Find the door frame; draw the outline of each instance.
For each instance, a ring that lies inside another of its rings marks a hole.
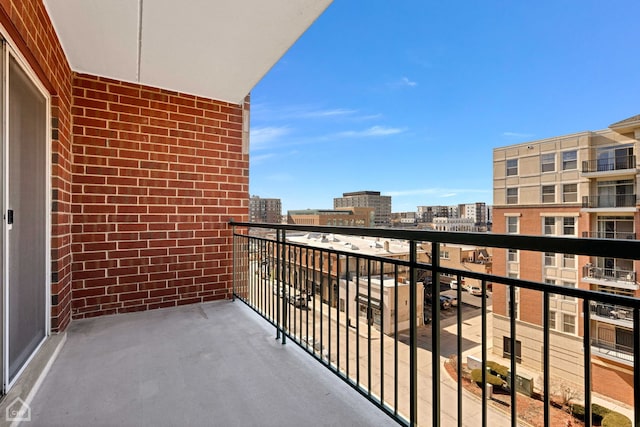
[[[0,273],[2,277],[0,308],[1,315],[0,328],[2,348],[0,354],[2,388],[0,394],[4,395],[16,382],[38,352],[51,333],[51,277],[52,203],[52,169],[51,160],[52,154],[51,131],[51,96],[21,52],[16,48],[16,44],[11,38],[8,31],[0,23],[0,41],[2,45],[0,52],[2,56],[2,71],[0,75],[0,91],[1,97],[0,118],[2,125],[0,136],[0,173],[2,177],[0,184],[0,210],[2,221],[0,232],[2,238],[0,250]],[[8,240],[8,225],[6,219],[6,214],[8,203],[8,178],[9,173],[8,162],[9,147],[8,140],[9,131],[8,126],[8,84],[10,58],[14,59],[36,88],[45,99],[45,169],[44,173],[45,181],[45,204],[47,211],[45,215],[45,263],[45,296],[44,322],[45,334],[42,340],[11,381],[9,381],[9,331]]]

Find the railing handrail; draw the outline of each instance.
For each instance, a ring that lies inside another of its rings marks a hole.
[[[411,230],[379,228],[285,224],[238,222],[231,219],[228,224],[232,226],[294,231],[315,232],[330,234],[345,234],[359,236],[377,237],[403,240],[470,245],[480,247],[486,247],[562,253],[630,259],[640,259],[640,241],[636,240],[597,239],[576,237],[534,236],[515,234],[505,234],[474,232],[451,232],[427,230]]]

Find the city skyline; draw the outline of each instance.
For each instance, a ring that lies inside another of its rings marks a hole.
[[[448,205],[481,201],[492,204],[492,148],[588,130],[604,129],[616,120],[637,114],[637,79],[633,71],[640,63],[633,42],[634,18],[640,10],[639,3],[628,1],[611,4],[571,1],[562,3],[538,2],[533,9],[524,4],[506,5],[496,2],[462,8],[455,4],[428,4],[408,2],[392,7],[381,2],[368,3],[366,11],[355,2],[335,2],[252,91],[250,194],[282,199],[282,210],[330,207],[334,198],[348,191],[374,190],[393,197],[393,212],[414,210],[418,205]]]

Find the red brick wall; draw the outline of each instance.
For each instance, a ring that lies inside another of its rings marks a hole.
[[[0,0],[0,21],[17,49],[27,61],[51,95],[52,137],[52,232],[51,252],[52,272],[51,300],[52,308],[52,327],[54,331],[64,330],[71,319],[71,253],[70,249],[71,237],[71,155],[71,87],[72,75],[69,65],[41,0]]]
[[[634,404],[633,398],[634,394],[633,381],[633,372],[631,367],[615,363],[609,360],[603,361],[607,364],[603,366],[599,361],[592,363],[592,377],[593,391],[630,405]]]
[[[243,111],[241,106],[85,75],[77,75],[73,83],[73,245],[73,317],[84,317],[193,303],[230,297],[231,283],[231,231],[227,224],[230,217],[240,220],[248,220],[248,155],[243,151],[242,138]]]

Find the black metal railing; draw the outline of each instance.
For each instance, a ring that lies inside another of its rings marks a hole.
[[[616,195],[584,196],[582,202],[582,208],[613,208],[636,207],[636,194],[618,194]]]
[[[584,366],[583,378],[585,426],[590,427],[593,383],[591,379],[592,336],[591,303],[628,307],[632,317],[634,336],[640,331],[640,300],[631,297],[490,274],[490,270],[473,271],[440,266],[439,261],[446,245],[469,245],[486,248],[582,255],[640,259],[640,241],[570,238],[365,228],[243,223],[232,221],[234,241],[233,258],[233,294],[274,325],[276,336],[284,344],[291,339],[353,388],[402,425],[442,425],[443,411],[459,425],[466,424],[467,411],[480,411],[479,425],[520,425],[516,389],[503,382],[506,395],[501,411],[496,410],[489,389],[489,349],[494,346],[488,326],[491,289],[503,288],[502,313],[493,317],[506,319],[505,348],[517,350],[507,353],[509,378],[520,378],[518,329],[525,327],[514,314],[524,304],[536,303],[517,300],[518,289],[536,293],[543,306],[540,345],[542,350],[540,390],[552,390],[551,340],[564,336],[556,318],[549,317],[562,305],[576,306],[573,329],[570,324],[564,326],[568,337],[581,343],[576,354],[575,366]],[[470,398],[463,379],[468,367],[462,355],[471,348],[477,353],[479,402]],[[437,302],[445,288],[441,278],[445,275],[456,278],[469,292],[460,285],[453,291],[459,304],[445,312]],[[633,366],[633,421],[640,426],[640,365]],[[458,380],[455,392],[443,386],[441,356],[452,356],[449,364]],[[552,394],[542,392],[543,425],[551,426]],[[640,360],[640,340],[635,339],[632,353],[634,360]],[[467,336],[470,322],[476,322],[473,337]],[[447,332],[441,327],[447,318]],[[455,340],[442,338],[456,334]],[[510,416],[505,419],[505,403]],[[594,357],[599,354],[599,347],[595,347]],[[403,244],[406,251],[396,249]]]
[[[608,239],[617,239],[636,240],[636,232],[627,232],[605,231],[586,231],[582,233],[582,237],[585,238]]]
[[[583,278],[612,282],[622,282],[630,284],[636,284],[636,272],[628,270],[612,267],[611,268],[599,267],[592,264],[583,265]]]
[[[609,159],[600,159],[584,161],[582,163],[582,173],[606,172],[619,170],[634,169],[636,168],[636,160],[635,155],[627,155],[625,156],[619,156]]]

